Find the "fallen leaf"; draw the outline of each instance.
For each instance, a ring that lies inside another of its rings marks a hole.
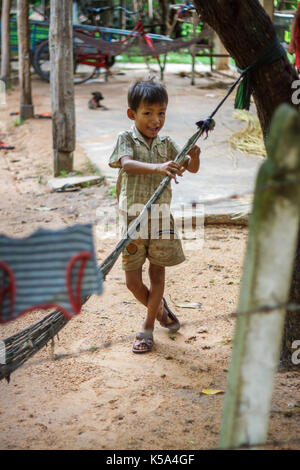
[[[232,340],[232,338],[226,337],[227,336],[223,337],[221,341],[218,342],[218,344],[221,344],[226,345],[231,344]]]
[[[45,206],[41,206],[37,208],[36,209],[36,210],[41,211],[50,211],[57,210],[57,207],[50,208],[50,207]]]
[[[223,390],[211,389],[203,389],[201,393],[208,395],[212,395],[224,393],[224,391]]]
[[[183,302],[181,303],[176,303],[175,306],[178,307],[185,308],[189,308],[196,309],[201,307],[203,305],[200,303],[193,303]]]

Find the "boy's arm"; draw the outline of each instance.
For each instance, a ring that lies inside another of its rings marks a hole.
[[[182,170],[180,165],[172,160],[167,162],[158,164],[141,162],[133,159],[129,156],[125,156],[121,158],[121,165],[125,172],[129,174],[138,174],[142,175],[153,174],[159,174],[165,176],[169,176],[176,181],[176,175],[182,176]]]

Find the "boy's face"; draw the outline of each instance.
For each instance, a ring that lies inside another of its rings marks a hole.
[[[151,142],[157,135],[162,128],[164,124],[167,105],[166,103],[158,103],[150,104],[142,100],[136,112],[129,108],[127,112],[128,117],[134,121],[137,128],[146,140],[147,142]]]

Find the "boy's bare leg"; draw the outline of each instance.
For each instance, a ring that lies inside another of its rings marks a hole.
[[[142,276],[142,267],[134,271],[125,271],[126,281],[126,285],[128,289],[132,292],[136,299],[142,303],[143,305],[147,307],[148,302],[149,290],[145,284],[143,283]]]
[[[126,281],[127,288],[131,291],[137,300],[147,307],[147,317],[144,326],[144,330],[153,330],[156,317],[159,321],[162,318],[164,305],[162,299],[164,290],[165,276],[165,268],[160,266],[154,265],[150,263],[149,271],[150,285],[150,290],[144,285],[142,278],[142,268],[134,271],[125,271]],[[142,343],[139,347],[135,345],[136,349],[142,349],[146,348]]]
[[[137,300],[141,302],[144,306],[148,307],[148,300],[150,291],[147,287],[143,282],[142,277],[142,267],[137,270],[133,271],[125,271],[126,281],[127,288],[131,291]],[[153,282],[150,280],[156,277],[156,268],[162,268],[159,266],[157,266],[150,263],[149,272],[150,282]],[[156,317],[159,321],[162,319],[163,313],[164,304],[162,299],[157,311]],[[172,321],[168,316],[166,322],[172,323]]]
[[[147,315],[144,327],[146,330],[150,329],[154,330],[154,324],[157,317],[158,312],[162,305],[162,299],[164,291],[165,283],[165,268],[161,266],[155,265],[150,263],[149,271],[150,285],[148,300],[147,309]]]

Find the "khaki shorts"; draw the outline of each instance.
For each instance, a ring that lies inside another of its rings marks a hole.
[[[141,233],[141,236],[133,240],[124,250],[122,254],[122,267],[124,271],[133,271],[142,267],[147,257],[149,262],[155,265],[162,266],[173,266],[182,263],[185,259],[180,238],[179,238],[174,225],[174,220],[171,214],[169,219],[163,221],[160,219],[149,219],[147,232],[147,223],[144,227],[144,232]],[[127,227],[136,218],[134,217],[128,217],[127,222]]]

